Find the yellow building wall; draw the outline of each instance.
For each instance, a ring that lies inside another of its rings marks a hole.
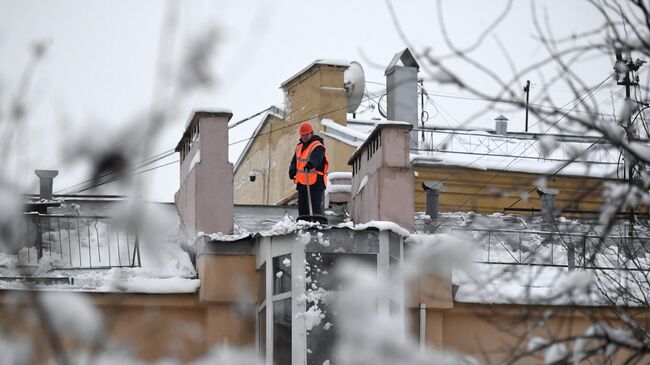
[[[415,179],[415,211],[424,211],[426,195],[422,187],[423,181],[442,181],[444,188],[440,195],[440,212],[459,211],[471,211],[482,213],[502,212],[506,208],[510,207],[519,208],[541,208],[541,201],[535,189],[543,177],[542,175],[514,172],[470,169],[457,167],[415,167],[418,174]],[[603,202],[602,191],[603,180],[592,178],[558,176],[545,179],[547,187],[560,190],[556,198],[555,207],[559,209],[576,209],[597,211]]]
[[[285,85],[285,120],[271,116],[267,119],[235,172],[234,180],[235,204],[255,204],[274,205],[285,201],[295,193],[295,185],[289,178],[288,173],[290,162],[299,139],[298,126],[302,121],[310,120],[317,135],[322,131],[321,118],[327,118],[345,126],[347,118],[347,100],[343,86],[343,77],[344,67],[323,65],[317,65]],[[323,138],[330,164],[329,171],[351,171],[346,161],[356,148],[321,134]],[[265,176],[258,174],[255,182],[250,182],[248,174],[255,169],[267,171]]]

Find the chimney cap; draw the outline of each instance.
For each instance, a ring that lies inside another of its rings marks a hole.
[[[378,135],[381,130],[387,127],[391,127],[401,129],[405,129],[409,131],[413,128],[413,125],[407,122],[391,121],[385,121],[387,122],[378,123],[372,131],[371,133],[365,140],[356,150],[351,156],[348,161],[348,165],[353,165],[354,160],[359,156],[368,144]]]
[[[509,119],[505,117],[505,116],[501,114],[502,115],[497,116],[494,120],[496,121],[500,121],[507,122]]]
[[[444,189],[444,185],[439,181],[426,181],[422,183],[422,186],[423,190],[439,190],[439,191]]]
[[[536,188],[538,195],[541,197],[545,195],[557,195],[559,192],[559,190],[540,186]]]
[[[58,170],[35,170],[35,173],[38,177],[43,178],[53,178],[57,176],[59,172]]]
[[[221,117],[226,118],[226,122],[229,122],[233,115],[232,110],[225,108],[215,108],[211,109],[193,109],[185,125],[185,130],[176,147],[175,148],[175,152],[180,152],[182,149],[182,145],[186,138],[189,138],[191,135],[190,129],[197,123],[199,119],[206,118],[214,118]]]
[[[392,60],[389,64],[385,71],[385,75],[389,75],[397,65],[398,61],[401,60],[404,67],[410,67],[415,68],[419,71],[419,65],[416,60],[409,48],[405,48],[405,49],[395,54]]]

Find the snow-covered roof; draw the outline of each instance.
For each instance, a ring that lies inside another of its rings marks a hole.
[[[432,129],[422,132],[425,136],[424,142],[418,137],[420,145],[418,151],[411,152],[411,161],[414,166],[449,166],[483,170],[511,171],[539,174],[554,174],[566,176],[584,176],[613,179],[621,173],[620,154],[617,148],[605,142],[603,138],[595,136],[560,135],[547,135],[531,133],[509,133],[505,136],[499,136],[488,130],[456,130]],[[352,146],[359,148],[377,125],[396,122],[381,120],[369,120],[349,119],[346,127],[324,118],[322,125],[326,126],[323,134]],[[647,151],[650,147],[647,141],[636,142],[640,151]]]
[[[350,62],[345,60],[329,59],[318,59],[313,62],[289,78],[281,84],[280,88],[283,88],[292,81],[299,76],[316,66],[323,65],[339,67],[344,67],[346,68],[350,66]]]
[[[437,220],[432,221],[422,213],[416,214],[416,233],[410,240],[419,243],[449,241],[436,239],[440,237],[451,237],[465,241],[465,255],[470,257],[471,265],[452,271],[451,278],[455,288],[454,301],[461,303],[496,304],[541,304],[545,305],[572,304],[595,306],[611,304],[612,296],[623,302],[625,298],[619,298],[621,283],[630,290],[649,290],[633,282],[647,283],[634,275],[644,276],[650,266],[650,256],[643,250],[638,251],[632,259],[618,250],[630,240],[626,237],[627,227],[624,222],[614,224],[612,231],[605,235],[607,228],[590,219],[568,219],[561,217],[557,219],[557,231],[545,231],[541,217],[528,217],[498,213],[487,215],[459,213],[442,213]],[[635,227],[637,244],[650,241],[650,229],[640,225]],[[576,271],[569,271],[569,262],[575,260]],[[606,291],[599,293],[595,286]]]
[[[192,122],[201,115],[206,116],[226,116],[231,117],[233,114],[232,110],[228,108],[221,108],[207,107],[205,108],[194,108],[190,113],[185,124],[185,129],[187,129]]]
[[[417,153],[411,153],[411,161],[416,166],[452,166],[485,170],[513,171],[540,174],[553,174],[575,176],[590,176],[604,178],[615,178],[619,164],[619,153],[616,148],[606,143],[601,139],[592,137],[539,135],[535,134],[512,134],[505,136],[499,136],[488,132],[474,131],[433,130],[424,132],[425,139]]]
[[[124,200],[65,197],[60,207],[50,209],[47,215],[25,215],[25,219],[33,225],[38,219],[43,245],[43,255],[39,261],[37,248],[31,243],[28,224],[25,245],[16,254],[0,253],[0,289],[38,289],[98,292],[158,293],[194,293],[200,284],[191,256],[187,249],[188,237],[184,234],[175,206],[169,204],[145,203],[141,205],[142,222],[138,230],[137,238],[124,227],[119,219],[129,212],[129,204]]]

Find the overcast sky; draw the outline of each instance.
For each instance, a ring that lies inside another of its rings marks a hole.
[[[26,127],[29,144],[24,146],[27,158],[24,169],[48,168],[62,170],[55,182],[55,192],[85,179],[83,162],[73,163],[60,151],[81,140],[108,140],[150,107],[156,76],[156,63],[162,23],[169,6],[175,11],[178,19],[174,43],[165,38],[164,45],[172,45],[176,59],[181,58],[189,43],[207,29],[216,28],[219,39],[210,69],[216,77],[216,85],[183,97],[177,118],[157,136],[151,155],[175,147],[191,109],[204,107],[232,109],[236,121],[272,105],[283,106],[281,83],[314,60],[323,58],[359,61],[364,66],[369,89],[380,89],[385,66],[395,53],[407,46],[396,30],[386,2],[370,0],[356,1],[332,0],[318,2],[299,0],[275,1],[183,1],[170,4],[160,1],[77,1],[0,0],[0,104],[4,109],[18,88],[19,78],[29,59],[31,45],[38,41],[45,41],[49,50],[34,74],[34,81],[27,95],[29,111]],[[443,1],[444,18],[450,35],[459,46],[470,45],[502,9],[505,1]],[[435,52],[446,50],[440,30],[435,1],[410,0],[393,2],[396,15],[409,41],[415,48],[432,47]],[[497,37],[519,67],[545,56],[544,50],[535,42],[529,1],[516,1],[508,17],[496,30]],[[540,1],[539,8],[546,12],[555,35],[568,35],[598,23],[597,13],[585,1]],[[485,106],[482,102],[455,98],[461,92],[426,79],[425,89],[445,96],[433,97],[438,108],[429,105],[430,123],[455,128],[471,114]],[[153,180],[146,198],[170,202],[178,186],[178,163],[144,174]],[[495,37],[488,37],[474,56],[504,76],[510,71]],[[580,70],[590,82],[598,82],[611,71],[611,61],[604,58],[580,65]],[[231,130],[230,141],[246,138],[257,126],[252,122]],[[559,86],[554,89],[558,104],[571,100],[573,95]],[[512,113],[510,130],[523,130],[522,114]],[[491,127],[494,119],[502,110],[475,121],[473,125]],[[540,75],[531,73],[532,93],[543,83]],[[608,85],[599,92],[604,99],[619,88]],[[235,161],[244,143],[231,149],[230,161]],[[36,176],[26,189],[35,191]],[[475,74],[468,68],[465,74],[470,80]],[[176,155],[159,163],[176,160]],[[475,82],[481,87],[482,79],[477,77]]]

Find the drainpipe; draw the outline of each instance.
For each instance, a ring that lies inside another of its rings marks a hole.
[[[419,337],[420,351],[422,352],[425,350],[426,346],[426,308],[427,308],[425,303],[420,303],[419,308]]]
[[[438,219],[439,201],[439,192],[443,187],[442,183],[435,181],[428,181],[422,183],[422,187],[426,193],[426,203],[425,207],[426,213],[431,219]]]

